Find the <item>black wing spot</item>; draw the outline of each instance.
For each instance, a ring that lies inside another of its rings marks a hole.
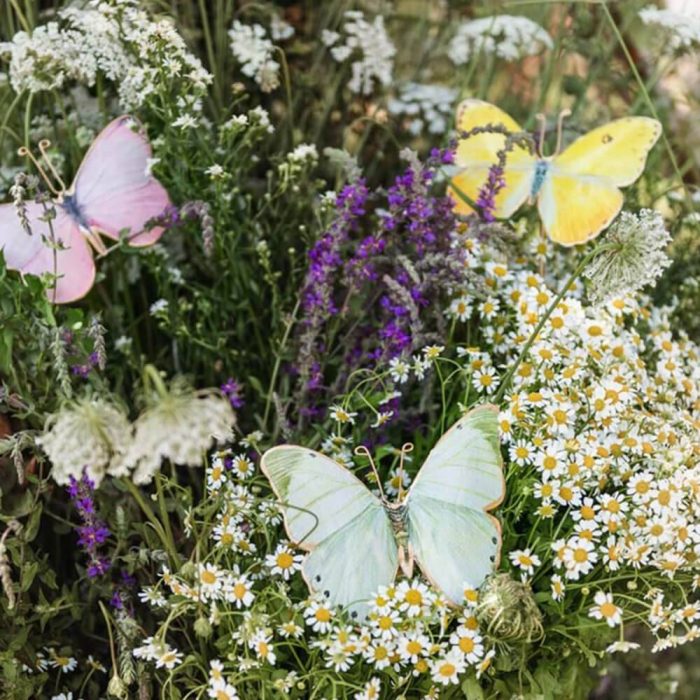
[[[316,458],[316,454],[315,453],[310,451],[309,454],[310,457],[312,458]]]
[[[602,138],[602,142],[605,144],[609,143],[613,141],[613,137],[609,134],[605,134]]]
[[[330,591],[326,590],[325,592],[324,590],[324,595],[327,599],[330,595]]]
[[[321,577],[322,576],[318,575],[317,574],[315,578],[316,582],[320,582],[321,581]]]
[[[354,610],[351,614],[351,618],[354,619],[356,619],[358,615],[359,614],[355,611]]]
[[[494,545],[497,544],[497,540],[498,541],[496,537],[494,537],[496,536],[492,537],[492,542]]]
[[[495,562],[495,555],[491,555],[489,558],[492,563]]]

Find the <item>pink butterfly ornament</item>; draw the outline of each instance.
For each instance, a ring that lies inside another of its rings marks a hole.
[[[101,256],[108,253],[100,235],[119,242],[123,230],[128,230],[127,239],[129,246],[144,247],[154,244],[164,232],[162,225],[145,230],[148,222],[161,216],[171,205],[167,191],[149,172],[148,164],[152,156],[151,147],[139,122],[130,116],[121,116],[110,123],[95,139],[84,158],[70,188],[65,187],[44,151],[51,143],[42,140],[38,149],[60,188],[55,188],[35,157],[25,148],[20,149],[20,154],[28,156],[32,160],[54,195],[55,218],[50,221],[45,220],[45,207],[41,203],[26,202],[26,212],[31,235],[25,230],[13,204],[0,205],[0,248],[3,252],[7,266],[22,273],[39,275],[49,273],[55,276],[55,284],[47,293],[54,303],[69,303],[84,297],[93,285],[96,271],[92,248]]]

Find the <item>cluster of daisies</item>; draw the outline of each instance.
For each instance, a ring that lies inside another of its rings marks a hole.
[[[135,656],[166,672],[186,669],[183,652],[172,645],[178,636],[176,619],[190,611],[197,616],[194,632],[208,638],[215,632],[221,657],[210,661],[207,677],[199,679],[209,696],[222,700],[238,698],[242,688],[257,679],[261,670],[292,669],[285,675],[274,675],[275,688],[286,694],[313,681],[296,661],[307,653],[319,654],[321,668],[337,677],[360,665],[363,670],[351,697],[361,699],[377,697],[384,680],[380,672],[391,670],[400,677],[399,685],[408,686],[414,678],[428,684],[430,697],[436,697],[439,687],[458,683],[467,669],[479,678],[490,666],[496,650],[485,640],[476,617],[477,591],[466,584],[464,606],[455,611],[441,594],[418,579],[398,581],[395,585],[380,588],[372,598],[366,618],[360,622],[326,603],[323,594],[309,595],[299,573],[304,557],[285,541],[270,537],[283,518],[277,502],[261,494],[254,456],[259,434],[243,440],[249,451],[221,451],[213,457],[206,473],[209,502],[217,505],[213,517],[189,512],[186,524],[193,539],[207,534],[210,549],[206,560],[184,564],[177,573],[163,567],[157,583],[142,590],[138,598],[166,620],[156,635],[146,638],[133,652]]]
[[[667,310],[648,308],[633,298],[614,298],[599,307],[587,304],[580,288],[553,305],[558,292],[539,274],[526,267],[511,268],[493,259],[470,239],[471,263],[482,271],[491,294],[483,301],[462,293],[446,313],[476,329],[480,344],[460,349],[468,387],[487,400],[502,390],[500,429],[509,459],[508,486],[510,502],[523,501],[534,516],[531,522],[512,525],[529,534],[524,545],[509,552],[509,560],[522,577],[540,588],[548,578],[553,600],[562,602],[570,594],[590,595],[585,604],[591,618],[615,627],[642,614],[658,639],[655,650],[694,639],[700,629],[694,625],[697,604],[687,601],[692,590],[698,585],[693,577],[700,546],[700,349],[681,334],[672,335]],[[546,318],[526,357],[518,365],[516,360],[535,329]],[[631,645],[619,642],[611,648],[625,650]]]

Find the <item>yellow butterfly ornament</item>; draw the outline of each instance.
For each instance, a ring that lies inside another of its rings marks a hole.
[[[558,140],[555,154],[546,158],[543,154],[544,124],[540,136],[537,156],[518,143],[507,154],[503,175],[504,186],[495,194],[494,217],[509,218],[527,200],[536,202],[545,231],[552,240],[566,246],[572,246],[593,239],[615,219],[623,205],[623,195],[619,188],[632,184],[643,172],[647,156],[663,130],[658,120],[645,117],[624,117],[599,127],[580,137],[560,153],[563,112],[559,119]],[[491,168],[498,163],[499,153],[505,148],[507,136],[502,133],[478,133],[459,140],[454,162],[461,171],[452,179],[451,193],[458,213],[472,213],[473,209],[460,196],[460,192],[475,202],[487,180]],[[511,134],[524,131],[516,121],[495,105],[477,99],[468,99],[460,104],[457,114],[457,128],[461,134],[486,125],[499,125]]]

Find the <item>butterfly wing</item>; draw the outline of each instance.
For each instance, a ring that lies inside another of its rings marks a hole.
[[[84,236],[75,222],[61,206],[56,206],[56,216],[50,224],[40,219],[44,213],[43,206],[30,201],[27,205],[27,216],[32,235],[28,234],[22,226],[13,204],[0,205],[0,243],[8,268],[27,274],[41,275],[47,273],[56,275],[55,286],[47,290],[48,297],[56,303],[67,303],[82,298],[93,286],[95,275],[95,265],[91,250]],[[59,248],[46,243],[51,240],[62,243]]]
[[[98,136],[89,149],[76,175],[73,194],[89,226],[115,240],[119,240],[121,232],[128,228],[129,244],[135,246],[147,246],[157,241],[163,233],[163,227],[156,227],[144,232],[147,221],[162,215],[171,202],[165,188],[147,172],[148,160],[152,155],[151,147],[141,127],[132,117],[122,116],[111,122]]]
[[[479,586],[498,564],[501,538],[499,522],[486,511],[501,503],[505,490],[497,422],[497,409],[491,405],[475,408],[462,418],[441,438],[424,463],[409,492],[407,502],[409,542],[417,561],[427,578],[444,593],[451,602],[458,605],[462,602],[464,585]]]
[[[349,471],[325,455],[299,446],[283,445],[267,450],[261,461],[261,468],[270,481],[275,494],[283,504],[285,527],[290,538],[301,548],[310,552],[303,563],[303,573],[310,590],[325,592],[330,604],[346,606],[363,618],[367,612],[366,600],[380,585],[390,585],[397,571],[398,553],[390,521],[381,502]]]
[[[457,189],[475,201],[487,180],[490,168],[498,162],[498,153],[505,146],[506,135],[494,133],[481,133],[459,140],[454,162],[461,170],[452,180],[451,196],[455,202],[455,209],[460,213],[468,214],[474,210],[459,196]],[[535,172],[537,159],[525,148],[516,145],[507,156],[504,172],[505,185],[495,197],[495,217],[506,218],[513,214],[530,195]],[[457,127],[460,132],[465,132],[479,126],[500,125],[514,133],[523,131],[520,125],[511,117],[495,105],[476,99],[467,99],[460,104],[457,114]]]
[[[552,160],[539,195],[538,208],[546,231],[552,240],[567,246],[583,243],[595,237],[613,221],[621,209],[624,200],[619,188],[632,184],[642,173],[650,150],[661,135],[661,124],[656,120],[644,117],[630,117],[619,119],[597,128],[579,138]]]

